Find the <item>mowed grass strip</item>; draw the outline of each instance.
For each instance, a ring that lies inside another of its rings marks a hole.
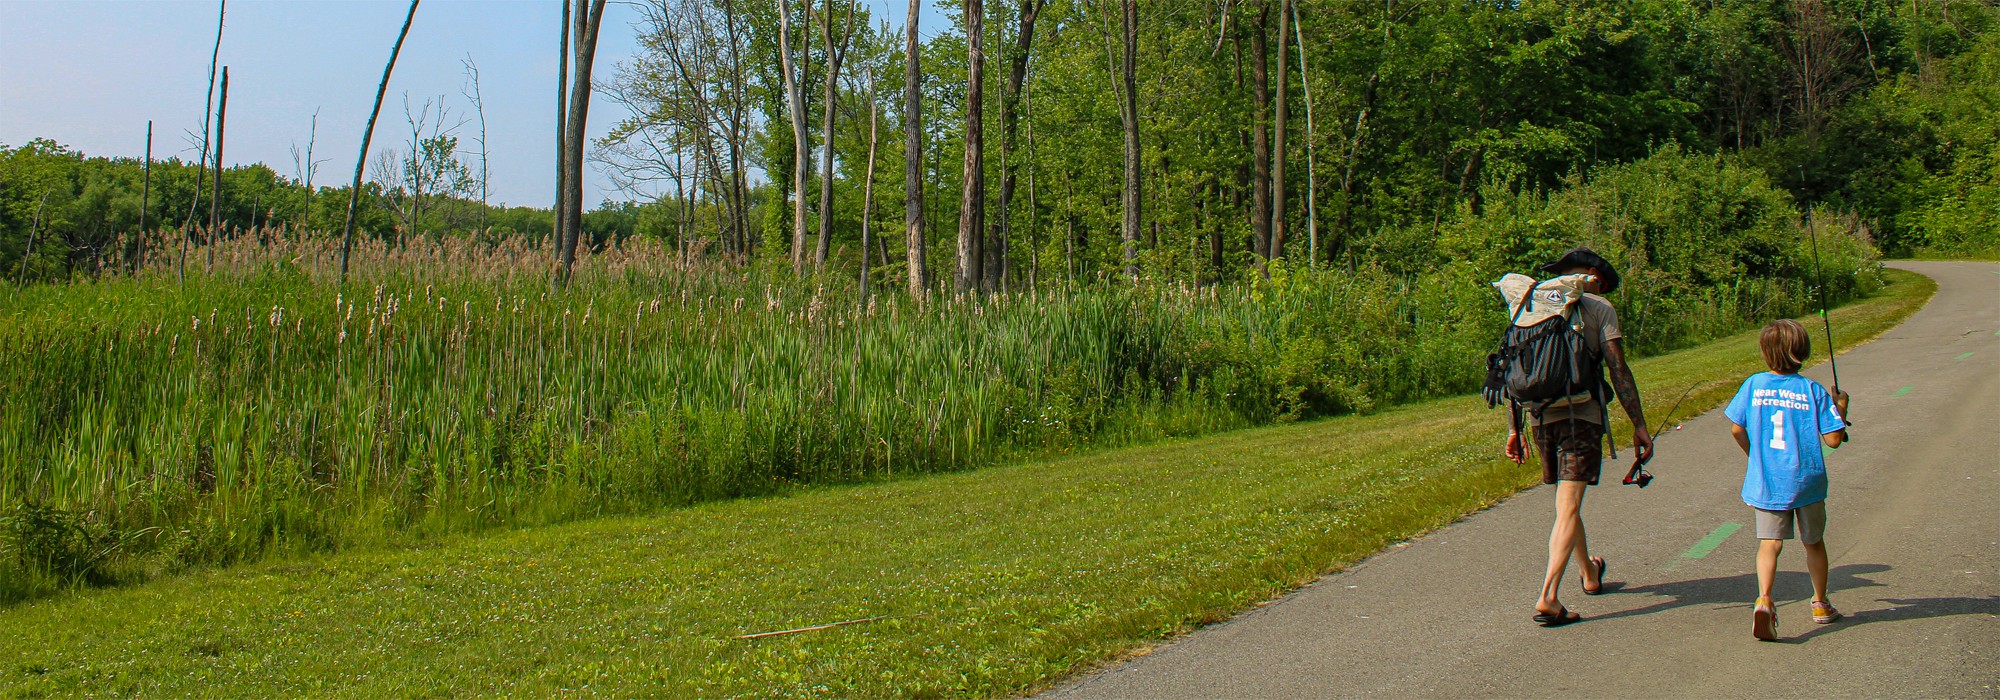
[[[1366,416],[1247,431],[1060,460],[693,507],[658,514],[441,540],[418,547],[301,559],[204,573],[123,589],[87,591],[0,610],[0,689],[11,696],[68,694],[265,696],[608,695],[749,697],[1003,696],[1043,688],[1081,669],[1237,611],[1504,498],[1539,479],[1537,470],[1497,459],[1505,418],[1463,396]],[[1690,416],[1727,398],[1740,377],[1761,369],[1752,332],[1638,364],[1650,411],[1660,412],[1690,386],[1700,386],[1680,409]],[[1936,288],[1928,279],[1894,271],[1884,294],[1833,313],[1843,346],[1871,339],[1920,307]],[[891,619],[746,642],[739,635],[881,616]]]

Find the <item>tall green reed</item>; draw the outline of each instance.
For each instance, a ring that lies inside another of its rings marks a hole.
[[[991,297],[861,297],[842,276],[801,280],[781,271],[684,263],[669,249],[642,245],[587,258],[569,289],[551,289],[530,251],[455,243],[362,250],[356,280],[343,289],[328,283],[331,245],[282,233],[221,243],[217,266],[179,280],[163,268],[121,279],[0,293],[0,599],[21,599],[70,583],[128,580],[285,551],[322,551],[777,492],[796,487],[967,468],[1028,456],[1373,408],[1473,388],[1502,317],[1480,270],[1458,264],[1421,276],[1284,269],[1245,285],[1198,288],[1163,282]]]

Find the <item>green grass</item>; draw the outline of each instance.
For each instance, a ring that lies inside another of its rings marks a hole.
[[[658,514],[442,539],[406,549],[319,556],[199,573],[139,586],[78,592],[0,610],[0,694],[311,696],[553,695],[560,694],[774,697],[989,696],[1031,692],[1084,668],[1232,613],[1495,502],[1538,480],[1538,471],[1497,459],[1505,417],[1461,396],[1388,411],[982,470],[696,506]],[[1691,385],[1684,416],[1718,404],[1760,364],[1751,332],[1637,364],[1649,411],[1658,413]],[[1921,306],[1936,288],[1927,278],[1891,270],[1885,292],[1832,314],[1843,347],[1873,338]],[[751,642],[737,635],[877,616],[893,619]]]
[[[438,537],[634,513],[834,484],[880,481],[1382,408],[1475,390],[1504,317],[1488,284],[1503,262],[1453,262],[1421,273],[1273,266],[1270,277],[1203,288],[1156,280],[984,297],[861,296],[846,275],[799,278],[780,268],[686,264],[656,241],[592,256],[566,289],[551,290],[527,248],[490,249],[464,241],[390,249],[377,245],[344,289],[328,279],[333,239],[310,236],[275,240],[247,237],[219,243],[220,268],[182,280],[163,271],[22,289],[0,285],[0,605],[80,586],[124,584],[257,559],[411,544]],[[1672,259],[1633,277],[1624,325],[1636,356],[1696,344],[1802,308],[1803,266],[1670,286]],[[1834,299],[1867,293],[1876,283],[1866,256],[1841,254],[1828,277]]]
[[[870,481],[1197,434],[1461,392],[1474,384],[1491,323],[1491,293],[1467,273],[1449,281],[1397,280],[1379,272],[1313,275],[1284,290],[1117,285],[1048,294],[918,300],[895,294],[862,302],[851,287],[762,272],[660,264],[637,273],[602,262],[559,293],[540,281],[444,272],[382,277],[345,288],[282,267],[179,280],[158,275],[0,292],[0,604],[81,583],[106,585],[265,556],[341,550],[783,492],[801,485]]]

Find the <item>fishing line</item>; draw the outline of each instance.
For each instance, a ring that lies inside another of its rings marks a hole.
[[[1719,379],[1691,384],[1669,409],[1664,418],[1658,425],[1662,428],[1662,432],[1652,435],[1656,454],[1658,441],[1667,433],[1679,430],[1679,426],[1672,426],[1671,419],[1682,403],[1695,389],[1720,383]],[[1621,482],[1627,485],[1635,485],[1644,489],[1654,477],[1643,468],[1651,460],[1652,454],[1642,459],[1637,459]]]

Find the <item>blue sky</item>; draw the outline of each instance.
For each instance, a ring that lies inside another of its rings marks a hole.
[[[45,136],[91,155],[140,157],[144,150],[146,120],[155,121],[154,156],[192,158],[196,148],[186,134],[200,131],[216,15],[214,0],[0,0],[0,143],[16,145]],[[319,112],[315,159],[325,159],[315,184],[349,181],[373,92],[408,5],[400,0],[232,0],[219,61],[230,68],[229,120],[224,155],[229,164],[265,163],[286,176],[294,174],[291,146],[304,147],[314,111]],[[473,116],[460,92],[465,82],[462,61],[469,56],[479,67],[488,128],[492,202],[546,207],[553,198],[556,38],[561,5],[554,0],[425,0],[397,64],[372,148],[400,148],[408,137],[400,100],[406,91],[415,105],[442,93],[462,118]],[[624,2],[608,3],[598,50],[596,78],[604,82],[635,52],[637,9]],[[626,112],[601,95],[591,100],[590,135],[601,136]],[[592,203],[619,195],[593,166],[586,175],[585,199]],[[900,26],[905,3],[868,0],[880,17]],[[923,35],[933,36],[943,29],[932,0],[926,0]],[[472,122],[458,131],[464,148],[478,130]]]

